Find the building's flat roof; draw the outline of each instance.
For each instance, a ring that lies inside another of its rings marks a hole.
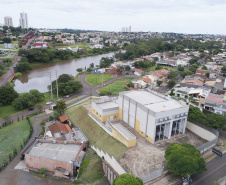
[[[117,108],[120,106],[116,103],[111,101],[107,101],[109,102],[97,103],[95,104],[100,107],[102,109],[116,108]]]
[[[60,161],[69,162],[72,160],[76,160],[75,159],[81,147],[81,144],[71,144],[47,143],[37,143],[28,153],[28,155],[44,158],[46,158]]]
[[[147,105],[146,106],[146,107],[154,112],[162,112],[174,109],[183,108],[184,106],[176,102],[176,101],[171,100],[169,101],[161,102],[153,104]]]
[[[115,124],[112,124],[113,127],[123,136],[128,140],[131,140],[136,138],[136,136],[134,135],[122,125],[119,123]]]
[[[124,96],[126,96],[143,105],[153,104],[161,102],[163,102],[167,101],[167,100],[159,96],[149,92],[145,91],[129,91],[129,92],[124,94]]]

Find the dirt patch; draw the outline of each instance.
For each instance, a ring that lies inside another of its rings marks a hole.
[[[129,173],[131,173],[141,178],[144,177],[149,174],[158,169],[160,169],[164,168],[164,164],[165,160],[164,156],[165,154],[165,149],[172,143],[184,143],[186,142],[191,144],[195,146],[199,146],[203,144],[203,139],[189,131],[190,130],[186,130],[186,133],[183,135],[179,135],[175,137],[170,140],[166,140],[161,142],[154,145],[141,136],[132,128],[127,124],[123,123],[125,122],[120,121],[120,123],[124,125],[127,129],[137,137],[137,142],[136,146],[127,149],[127,150],[124,154],[120,159],[119,161],[123,168]]]

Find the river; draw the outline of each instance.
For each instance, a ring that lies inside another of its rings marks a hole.
[[[29,92],[32,89],[36,89],[43,93],[48,91],[47,86],[51,84],[50,81],[50,77],[49,73],[51,72],[51,75],[52,81],[56,80],[56,72],[55,72],[57,69],[58,76],[62,74],[67,74],[71,75],[76,76],[78,73],[76,69],[79,68],[88,68],[92,62],[93,64],[94,62],[94,66],[99,65],[100,59],[103,57],[113,57],[114,53],[112,52],[113,53],[104,54],[96,56],[85,57],[78,59],[69,60],[65,61],[46,64],[34,67],[33,68],[32,70],[27,72],[17,79],[14,81],[15,85],[14,89],[19,93]]]

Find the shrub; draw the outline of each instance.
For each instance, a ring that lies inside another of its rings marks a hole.
[[[46,174],[44,173],[48,170],[45,168],[41,168],[40,171],[42,174]]]

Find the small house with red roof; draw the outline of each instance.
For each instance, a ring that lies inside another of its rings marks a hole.
[[[139,76],[140,76],[144,75],[144,71],[143,71],[140,69],[135,69],[134,75]]]

